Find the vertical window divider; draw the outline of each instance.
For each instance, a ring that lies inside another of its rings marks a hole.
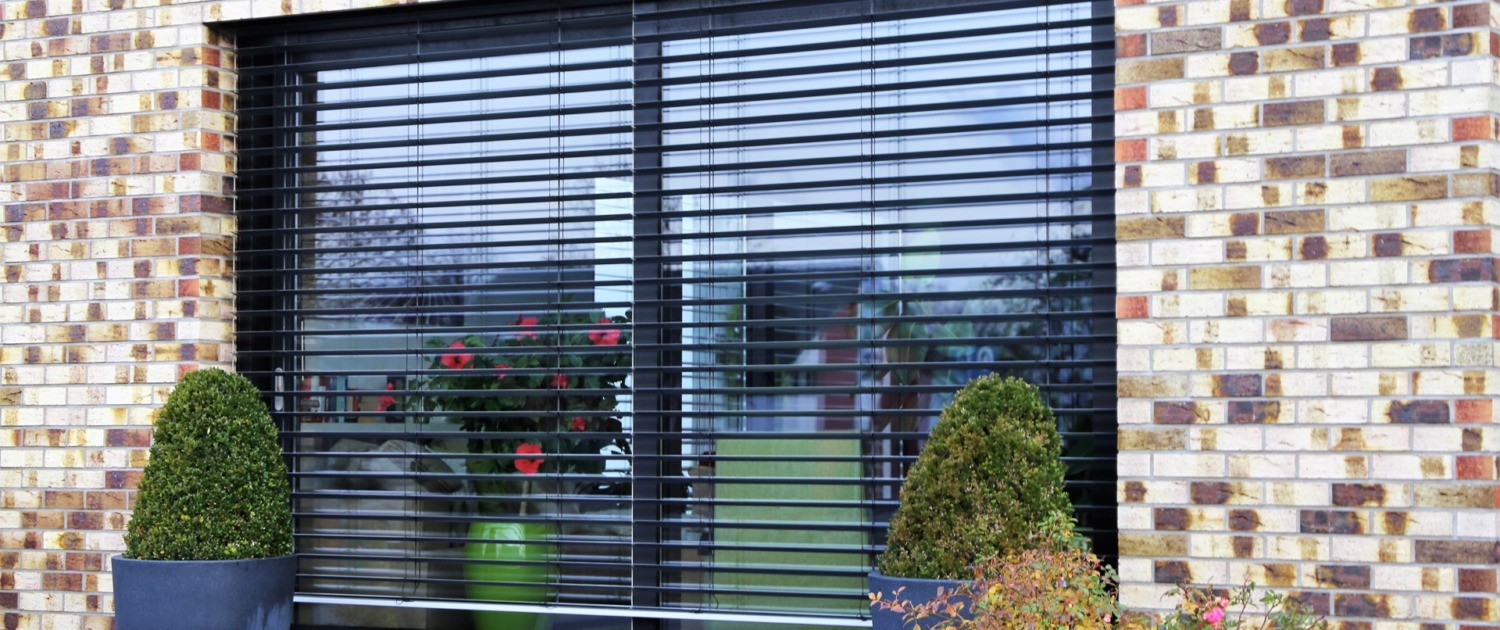
[[[632,367],[632,419],[631,550],[630,605],[635,608],[654,608],[664,605],[661,589],[662,523],[663,517],[661,481],[665,475],[661,436],[666,429],[663,360],[666,329],[662,310],[667,287],[660,281],[664,275],[662,225],[665,220],[660,170],[662,78],[660,62],[640,63],[641,58],[660,59],[662,46],[655,32],[656,23],[640,19],[641,12],[654,12],[656,1],[632,1],[632,178],[633,252],[632,275],[636,285],[632,293]],[[659,625],[655,619],[636,618],[632,623],[633,630],[655,630]]]

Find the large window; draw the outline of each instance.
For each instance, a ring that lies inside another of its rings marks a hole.
[[[904,475],[943,405],[969,379],[992,371],[1022,376],[1042,386],[1060,417],[1075,504],[1105,554],[1113,551],[1114,365],[1110,7],[1106,3],[954,0],[688,0],[633,3],[501,3],[509,9],[462,4],[345,18],[266,23],[240,32],[239,368],[269,392],[293,462],[294,498],[304,623],[405,627],[603,627],[612,616],[678,627],[725,627],[749,620],[842,625],[866,613],[865,583]]]

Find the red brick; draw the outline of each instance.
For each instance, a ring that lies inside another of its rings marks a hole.
[[[1496,478],[1496,458],[1489,456],[1457,456],[1456,461],[1456,477],[1461,480],[1492,480]]]
[[[1452,132],[1454,141],[1487,140],[1496,138],[1494,118],[1488,115],[1478,116],[1455,118],[1452,122]]]
[[[1149,298],[1145,296],[1136,296],[1132,297],[1121,297],[1117,298],[1117,319],[1134,319],[1145,318],[1149,316]]]
[[[1118,139],[1115,143],[1115,158],[1116,162],[1146,162],[1147,140],[1143,139]]]
[[[1118,88],[1115,92],[1115,110],[1122,111],[1141,109],[1145,108],[1147,104],[1147,91],[1145,86],[1138,86],[1134,87],[1124,87]]]
[[[1492,420],[1493,412],[1493,401],[1489,399],[1459,399],[1454,402],[1456,423],[1487,423]]]

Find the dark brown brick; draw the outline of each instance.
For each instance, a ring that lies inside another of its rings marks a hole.
[[[1461,620],[1486,621],[1493,619],[1490,613],[1492,603],[1488,598],[1468,597],[1458,597],[1453,599],[1450,608],[1454,618]]]
[[[1419,32],[1425,32],[1440,31],[1446,28],[1443,10],[1437,7],[1415,9],[1411,14],[1408,21],[1409,30],[1414,33]]]
[[[1230,401],[1228,405],[1228,421],[1232,424],[1253,424],[1272,423],[1277,421],[1279,417],[1279,401]]]
[[[1354,43],[1333,44],[1331,56],[1334,66],[1346,66],[1357,65],[1361,59],[1361,54],[1358,44]]]
[[[1240,22],[1252,20],[1252,0],[1231,0],[1230,5],[1230,20],[1234,22]]]
[[[1153,513],[1153,527],[1159,531],[1183,531],[1187,529],[1189,524],[1189,518],[1185,508],[1154,508]]]
[[[1404,402],[1393,402],[1389,408],[1388,416],[1392,423],[1401,424],[1445,424],[1450,423],[1449,405],[1447,401],[1437,400],[1419,400]]]
[[[70,591],[83,591],[83,575],[80,573],[67,573],[49,572],[42,574],[42,587],[47,590]]]
[[[1471,54],[1474,50],[1474,44],[1473,33],[1460,33],[1456,34],[1435,35],[1412,37],[1409,41],[1409,59],[1418,60],[1445,57],[1463,56]]]
[[[1489,23],[1489,2],[1479,3],[1452,7],[1453,17],[1452,21],[1455,28],[1476,27],[1487,27]]]
[[[1458,572],[1458,583],[1460,592],[1483,593],[1497,593],[1497,585],[1496,570],[1491,568],[1477,569],[1460,568]]]
[[[45,491],[43,499],[43,503],[44,507],[55,509],[78,509],[84,507],[84,493],[81,491]]]
[[[1385,233],[1374,235],[1372,239],[1372,248],[1373,252],[1376,257],[1397,257],[1403,254],[1405,243],[1404,237],[1399,233]]]
[[[1402,88],[1404,80],[1403,76],[1398,68],[1390,67],[1374,68],[1371,77],[1371,88],[1376,91],[1396,91]]]
[[[1259,229],[1259,215],[1255,213],[1236,213],[1231,216],[1230,222],[1232,234],[1236,236],[1246,236],[1258,234]]]
[[[1400,316],[1383,316],[1379,317],[1333,317],[1330,322],[1331,340],[1336,341],[1378,341],[1399,340],[1408,339],[1407,319]]]
[[[1333,176],[1338,177],[1370,175],[1397,174],[1406,172],[1407,153],[1403,150],[1379,150],[1354,153],[1336,154],[1330,157],[1330,171]]]
[[[1231,531],[1255,531],[1259,529],[1261,523],[1257,511],[1250,509],[1231,509],[1228,514],[1228,522]]]
[[[1217,163],[1210,161],[1196,163],[1195,167],[1196,183],[1213,183],[1217,181]]]
[[[1315,576],[1320,586],[1328,588],[1355,589],[1365,589],[1370,587],[1370,567],[1355,565],[1322,565],[1315,568]]]
[[[1302,510],[1299,516],[1299,530],[1305,534],[1362,534],[1364,530],[1364,523],[1359,522],[1359,514],[1354,511],[1338,510]]]
[[[1334,613],[1340,616],[1356,617],[1390,618],[1390,610],[1386,595],[1375,594],[1337,594],[1334,600]]]
[[[1316,42],[1327,41],[1331,35],[1329,18],[1317,18],[1315,19],[1307,20],[1300,23],[1300,39],[1304,42]]]
[[[1239,52],[1231,53],[1228,65],[1228,70],[1231,75],[1253,75],[1259,70],[1259,58],[1258,53],[1252,51],[1247,52]]]
[[[1288,43],[1291,29],[1291,22],[1279,22],[1259,24],[1254,27],[1254,32],[1257,42],[1263,45],[1274,45]]]
[[[1262,376],[1257,374],[1228,374],[1213,376],[1215,397],[1253,397],[1262,395]]]
[[[1124,484],[1124,489],[1125,501],[1129,503],[1138,503],[1143,501],[1147,493],[1147,489],[1143,483],[1135,481],[1131,481]]]
[[[1463,259],[1435,260],[1429,263],[1429,280],[1434,283],[1453,282],[1490,282],[1495,280],[1495,260],[1491,258],[1467,258]]]
[[[1385,504],[1385,490],[1383,486],[1376,484],[1366,484],[1334,483],[1332,489],[1333,506],[1342,507],[1381,506]]]
[[[1302,239],[1302,245],[1298,247],[1298,254],[1302,254],[1302,260],[1312,261],[1323,260],[1323,258],[1328,258],[1328,239],[1323,239],[1323,237],[1307,237],[1307,239]]]
[[[1219,481],[1217,482],[1191,482],[1190,487],[1191,500],[1194,504],[1205,505],[1221,505],[1227,503],[1232,493],[1230,483]]]
[[[1432,564],[1449,564],[1480,565],[1500,563],[1500,541],[1456,540],[1416,540],[1415,545],[1415,559],[1417,563]]]
[[[1199,412],[1194,402],[1154,402],[1153,407],[1153,421],[1157,424],[1193,424],[1199,417]]]
[[[1174,560],[1170,561],[1156,560],[1153,565],[1153,581],[1157,583],[1170,584],[1182,584],[1191,581],[1191,573],[1186,562]]]
[[[1490,254],[1490,229],[1458,229],[1454,234],[1454,254]]]
[[[1326,103],[1320,99],[1310,101],[1302,101],[1271,103],[1262,106],[1262,124],[1267,127],[1275,127],[1321,123],[1325,121]]]
[[[1324,9],[1324,5],[1323,0],[1287,0],[1285,5],[1286,11],[1289,15],[1310,15],[1322,13]]]
[[[1179,7],[1175,6],[1158,7],[1158,19],[1162,26],[1167,27],[1178,26]]]
[[[102,529],[103,525],[103,514],[99,512],[82,511],[68,513],[67,524],[68,529],[77,530],[95,530]]]
[[[1237,558],[1248,558],[1254,555],[1254,538],[1247,536],[1236,536],[1231,539],[1232,554]]]
[[[1305,179],[1310,178],[1322,178],[1326,173],[1325,157],[1321,156],[1297,156],[1292,157],[1268,158],[1265,162],[1265,178],[1271,180]]]

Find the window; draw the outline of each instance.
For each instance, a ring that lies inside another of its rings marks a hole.
[[[946,400],[971,377],[996,371],[1042,384],[1063,425],[1074,502],[1106,554],[1114,548],[1114,372],[1111,12],[1108,4],[932,0],[689,0],[645,3],[454,5],[257,25],[240,31],[239,368],[269,392],[292,462],[302,601],[322,604],[416,602],[383,619],[396,626],[468,624],[470,608],[520,628],[543,603],[559,615],[625,616],[688,625],[750,619],[838,625],[866,614],[865,582],[907,469]],[[302,611],[306,623],[377,623],[348,608],[325,604]]]

